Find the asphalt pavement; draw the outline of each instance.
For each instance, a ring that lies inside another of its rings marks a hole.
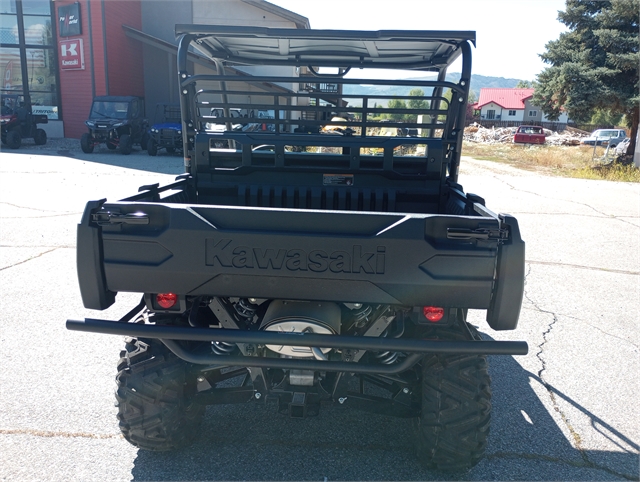
[[[515,215],[527,245],[525,299],[517,331],[496,332],[487,327],[483,311],[471,311],[470,320],[490,339],[528,341],[531,350],[526,357],[490,356],[493,396],[491,434],[486,458],[467,474],[453,476],[425,470],[414,458],[412,421],[353,411],[347,405],[324,407],[319,416],[302,420],[289,418],[258,404],[209,407],[198,439],[190,448],[168,454],[139,451],[121,438],[115,415],[114,396],[116,365],[123,342],[121,337],[66,331],[65,320],[89,317],[111,319],[121,316],[139,301],[139,294],[118,294],[118,303],[102,313],[84,309],[77,284],[75,261],[75,230],[86,201],[106,197],[113,201],[134,193],[140,185],[170,182],[183,171],[181,156],[164,154],[152,158],[139,150],[126,157],[99,147],[93,154],[83,154],[77,145],[52,143],[42,148],[26,144],[20,150],[0,152],[0,415],[0,479],[8,481],[163,480],[639,480],[640,447],[640,349],[640,184],[549,177],[496,163],[463,159],[460,180],[466,191],[482,195],[490,209]]]

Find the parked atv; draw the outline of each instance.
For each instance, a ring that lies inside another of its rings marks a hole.
[[[48,123],[48,119],[46,115],[33,115],[30,99],[21,95],[2,95],[1,100],[1,138],[2,144],[12,149],[17,149],[21,146],[22,138],[33,138],[36,145],[44,145],[47,141],[47,133],[42,129],[37,127],[37,124],[43,124]]]
[[[144,116],[144,104],[142,98],[133,96],[102,96],[94,98],[89,118],[85,123],[89,129],[88,133],[83,134],[81,138],[81,147],[84,153],[91,153],[96,145],[105,143],[108,149],[113,150],[118,148],[121,153],[127,155],[131,153],[134,144],[140,145],[143,150],[147,148],[148,134],[148,123]]]
[[[182,126],[179,105],[163,104],[161,103],[156,105],[156,112],[154,118],[158,123],[153,124],[150,130],[149,139],[147,145],[147,153],[151,156],[156,156],[159,149],[165,149],[169,153],[173,153],[177,150],[182,151],[183,147],[182,138]]]

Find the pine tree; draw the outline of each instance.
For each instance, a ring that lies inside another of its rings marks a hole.
[[[640,114],[639,104],[640,100],[638,67],[640,62],[639,39],[638,35],[640,0],[567,0],[565,10],[559,13],[558,19],[568,27],[569,31],[561,34],[558,39],[547,43],[546,52],[540,55],[544,62],[551,65],[538,75],[533,102],[542,108],[550,119],[557,119],[563,107],[571,119],[587,123],[599,108],[615,114],[623,114],[631,131],[631,140],[628,153],[633,153]]]

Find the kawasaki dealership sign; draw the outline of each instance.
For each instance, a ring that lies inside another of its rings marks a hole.
[[[59,54],[61,70],[85,70],[84,61],[83,40],[79,38],[77,39],[59,41],[60,47]]]

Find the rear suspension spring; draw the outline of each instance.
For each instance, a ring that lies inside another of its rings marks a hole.
[[[229,355],[233,353],[236,347],[236,344],[224,342],[212,341],[211,344],[211,350],[217,355]]]
[[[375,354],[375,358],[381,363],[387,365],[395,363],[402,354],[401,352],[384,351],[386,352],[379,352]],[[404,323],[401,319],[397,320],[395,325],[396,329],[392,332],[390,330],[391,326],[387,327],[381,335],[382,338],[390,337],[391,338],[398,338],[402,336],[404,332]]]
[[[234,309],[238,315],[246,321],[251,322],[257,310],[258,306],[252,303],[246,298],[241,298],[238,302],[233,305]]]

